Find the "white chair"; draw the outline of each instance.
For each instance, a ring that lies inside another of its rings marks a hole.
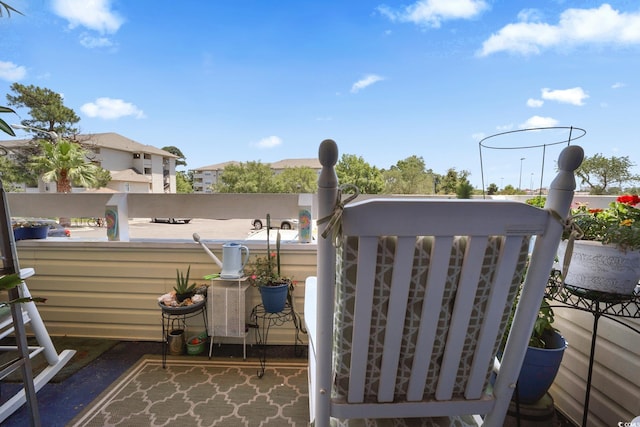
[[[29,346],[27,350],[28,355],[31,359],[42,352],[47,362],[47,366],[33,377],[33,388],[36,393],[60,371],[75,354],[75,350],[68,349],[57,352],[34,302],[20,303],[23,325],[30,325],[38,345]],[[0,424],[27,401],[26,390],[24,388],[0,405]],[[6,306],[0,313],[0,339],[14,335],[15,327],[12,316],[9,310]],[[27,298],[31,296],[24,280],[34,275],[34,268],[22,268],[20,272],[20,277],[23,281],[19,288],[20,297]],[[19,368],[22,364],[10,364],[0,367],[0,381]],[[18,345],[0,345],[0,352],[8,352],[19,356],[21,351]]]
[[[319,235],[329,233],[328,237],[318,239],[317,277],[307,278],[304,315],[309,337],[309,395],[311,420],[318,427],[334,425],[475,425],[502,426],[549,275],[575,189],[574,171],[582,161],[583,151],[579,146],[568,146],[562,153],[558,163],[559,171],[551,186],[544,210],[520,202],[485,200],[441,200],[421,198],[389,198],[371,199],[343,206],[334,167],[339,156],[336,143],[328,139],[320,145],[319,158],[323,167],[319,179],[318,199]],[[495,359],[515,295],[526,270],[526,276],[514,321],[500,364]],[[529,259],[529,241],[534,235],[535,245]],[[500,368],[492,381],[492,368]],[[331,223],[321,220],[332,216]]]

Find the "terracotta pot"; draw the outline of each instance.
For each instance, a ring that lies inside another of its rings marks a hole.
[[[612,245],[604,245],[597,241],[575,240],[570,264],[565,279],[565,283],[574,286],[595,291],[621,295],[632,295],[640,279],[640,251],[629,251],[625,252]],[[566,241],[562,241],[558,250],[558,267],[561,271],[566,249]]]

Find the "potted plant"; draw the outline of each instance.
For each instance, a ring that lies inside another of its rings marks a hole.
[[[281,276],[280,235],[280,231],[277,232],[276,243],[276,252],[272,253],[270,247],[269,227],[267,227],[267,255],[264,257],[256,257],[252,264],[252,270],[248,277],[251,284],[259,289],[265,311],[271,313],[277,313],[284,309],[289,293],[289,289],[293,284],[292,279]]]
[[[178,313],[185,313],[185,309],[192,311],[198,309],[200,305],[204,304],[207,289],[206,285],[199,286],[194,282],[189,285],[190,265],[185,274],[176,268],[176,283],[172,291],[159,297],[157,302],[164,311]]]
[[[12,226],[14,235],[14,240],[39,239],[46,239],[49,230],[49,226],[46,222],[35,220],[17,220],[12,222]]]
[[[560,264],[564,263],[565,254],[570,257],[569,267],[564,274],[564,281],[570,286],[588,290],[620,295],[633,295],[640,278],[640,210],[637,206],[640,202],[640,197],[636,195],[623,195],[610,203],[608,209],[590,209],[585,205],[580,205],[572,210],[573,231],[565,233],[565,240],[561,242],[558,255]],[[573,237],[573,248],[571,241]]]
[[[194,295],[196,287],[196,283],[189,284],[190,265],[187,270],[186,275],[178,269],[176,269],[176,285],[174,288],[176,295],[176,299],[178,302],[182,302]]]
[[[514,392],[513,400],[518,399],[521,404],[532,404],[539,401],[545,395],[552,384],[558,372],[567,344],[566,340],[552,325],[554,321],[554,312],[547,299],[543,298],[534,326],[519,376],[517,386],[517,396]],[[558,283],[560,272],[553,270],[550,277],[551,284]],[[514,313],[513,310],[507,324],[507,332],[510,330]],[[501,347],[502,349],[506,343],[507,333],[505,333]],[[517,305],[518,293],[513,304],[514,310]]]

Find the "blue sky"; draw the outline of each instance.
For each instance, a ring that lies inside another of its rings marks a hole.
[[[640,95],[640,5],[635,1],[572,1],[410,0],[359,1],[329,0],[235,1],[7,0],[24,14],[0,18],[0,94],[5,101],[13,82],[44,87],[63,94],[65,105],[77,111],[81,133],[115,132],[139,142],[159,147],[174,145],[184,151],[189,169],[232,160],[272,162],[286,158],[316,157],[318,144],[325,138],[335,139],[342,154],[356,154],[377,167],[387,168],[412,155],[422,156],[428,168],[443,174],[450,167],[471,172],[470,181],[479,188],[482,181],[479,140],[493,134],[532,127],[580,127],[588,133],[579,141],[587,155],[628,156],[634,164],[640,162],[638,118]],[[536,188],[542,174],[547,185],[561,144],[534,149],[482,150],[484,182]],[[520,132],[490,139],[492,146],[511,147],[549,144],[567,139],[568,131]],[[29,116],[22,109],[16,121]]]

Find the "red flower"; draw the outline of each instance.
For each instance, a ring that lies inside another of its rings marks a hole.
[[[622,195],[624,196],[619,196],[616,200],[617,202],[626,204],[632,206],[637,205],[640,201],[640,196],[636,195]]]

